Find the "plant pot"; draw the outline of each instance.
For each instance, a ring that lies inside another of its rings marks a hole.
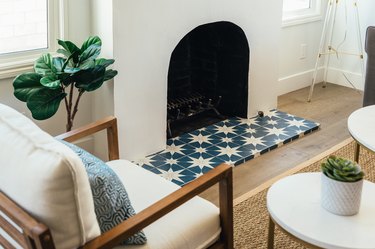
[[[362,193],[363,179],[359,181],[355,182],[343,182],[331,179],[322,173],[322,177],[321,196],[321,204],[323,208],[330,212],[334,214],[346,216],[354,215],[358,213],[360,205],[361,197]]]

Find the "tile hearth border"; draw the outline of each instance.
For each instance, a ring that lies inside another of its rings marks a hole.
[[[230,118],[214,124],[171,139],[167,139],[167,148],[160,152],[146,157],[140,160],[136,161],[138,165],[175,183],[182,186],[191,181],[224,162],[236,166],[301,137],[318,129],[321,124],[277,110],[272,110],[265,113],[263,117],[256,117],[248,119],[238,118]]]

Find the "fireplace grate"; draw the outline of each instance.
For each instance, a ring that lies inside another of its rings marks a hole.
[[[172,137],[172,131],[171,126],[173,122],[185,120],[192,117],[204,112],[210,111],[214,111],[218,117],[222,117],[217,108],[220,104],[222,97],[223,96],[219,96],[215,98],[209,98],[199,93],[193,93],[184,97],[169,99],[167,105],[167,126],[168,138]]]

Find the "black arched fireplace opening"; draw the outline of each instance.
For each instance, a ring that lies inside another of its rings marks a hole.
[[[174,50],[171,55],[168,76],[168,110],[167,114],[168,122],[168,137],[174,137],[186,132],[206,126],[229,117],[237,116],[247,118],[248,93],[249,57],[250,51],[247,39],[243,30],[238,26],[230,22],[222,21],[202,25],[197,27],[183,37]]]

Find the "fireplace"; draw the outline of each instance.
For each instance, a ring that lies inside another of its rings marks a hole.
[[[168,137],[173,137],[211,124],[231,116],[247,117],[248,93],[249,53],[249,45],[244,31],[238,26],[231,22],[221,21],[201,25],[195,28],[183,37],[172,52],[168,72],[167,133]]]
[[[171,58],[171,54],[185,36],[191,31],[203,24],[219,23],[224,20],[241,27],[251,47],[251,52],[248,65],[248,79],[247,90],[242,91],[248,95],[243,102],[247,110],[242,107],[240,116],[251,117],[256,115],[258,111],[266,111],[276,107],[279,84],[278,79],[280,31],[282,8],[282,1],[278,0],[259,1],[253,0],[182,0],[178,1],[162,0],[155,1],[139,0],[137,1],[113,1],[111,9],[113,15],[105,15],[109,23],[113,23],[113,33],[103,44],[113,44],[113,56],[116,61],[114,65],[119,72],[114,81],[114,113],[119,123],[120,150],[121,158],[136,160],[165,149],[167,137],[168,75]],[[224,115],[230,115],[219,106],[218,110]],[[105,34],[110,32],[103,22],[103,30]],[[106,98],[100,104],[106,104]],[[238,99],[234,96],[231,100]]]

